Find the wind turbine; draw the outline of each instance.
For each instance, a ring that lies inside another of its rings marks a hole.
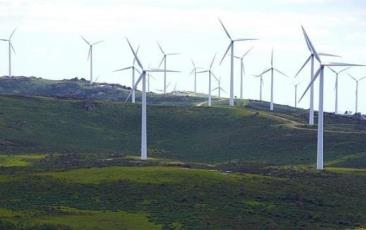
[[[104,41],[99,41],[92,43],[87,40],[82,36],[81,37],[84,41],[89,47],[88,56],[89,61],[90,59],[90,84],[94,83],[93,82],[93,47],[98,44],[102,43]]]
[[[262,101],[262,91],[264,83],[263,79],[263,75],[253,75],[254,77],[259,78],[260,82],[258,83],[260,83],[259,86],[259,100]]]
[[[320,66],[313,78],[306,89],[300,100],[301,101],[307,92],[313,85],[316,79],[319,77],[319,100],[318,123],[317,146],[317,170],[324,170],[323,148],[324,126],[324,112],[323,108],[324,104],[324,68],[329,66],[338,67],[361,66],[365,66],[363,65],[343,63],[323,63],[320,58],[320,56],[315,49],[304,28],[302,28],[307,43],[309,48],[314,55],[315,59],[320,63]]]
[[[350,74],[347,74],[355,81],[356,85],[356,89],[355,93],[356,95],[355,108],[355,114],[359,113],[358,112],[358,99],[359,85],[360,81],[364,80],[366,77],[366,76],[359,79],[357,79]]]
[[[295,92],[294,99],[294,104],[295,108],[297,108],[298,96],[298,86],[302,83],[300,82],[295,82],[294,84],[293,82],[294,90],[294,94]]]
[[[0,39],[2,41],[8,42],[8,57],[9,71],[9,75],[7,76],[12,77],[12,52],[16,53],[12,43],[12,39],[14,35],[15,31],[16,33],[16,27],[12,32],[8,39]]]
[[[138,88],[137,87],[141,81],[142,83],[142,109],[141,130],[141,160],[146,160],[147,158],[147,123],[146,104],[146,77],[147,73],[156,72],[174,72],[176,71],[171,71],[164,69],[165,70],[155,69],[144,69],[144,68],[136,53],[128,39],[126,39],[139,67],[140,67],[142,72],[139,77],[135,84],[134,88]],[[127,102],[132,93],[132,89],[126,100],[126,102]]]
[[[214,89],[211,91],[216,91],[217,89],[218,93],[218,97],[220,100],[221,96],[221,91],[225,92],[226,94],[226,92],[221,86],[221,77],[217,78],[219,79],[216,79],[218,83],[218,86]]]
[[[249,53],[253,48],[253,47],[251,48],[242,56],[241,57],[235,56],[235,58],[240,60],[241,64],[241,70],[240,87],[240,99],[243,99],[243,80],[245,73],[244,59]]]
[[[167,68],[167,58],[168,56],[172,56],[179,55],[179,53],[165,53],[165,52],[162,47],[159,43],[157,43],[159,48],[163,55],[163,57],[159,65],[159,68],[164,62],[164,70],[168,69]],[[167,71],[165,71],[164,74],[164,95],[166,94],[166,90],[167,86],[166,88],[167,84],[166,86],[167,80]]]
[[[198,69],[202,69],[201,68],[196,66],[195,62],[192,60],[191,60],[193,67],[192,72],[191,70],[191,74],[194,74],[194,92],[196,95],[197,91],[197,75]]]
[[[132,81],[131,85],[132,93],[132,103],[135,103],[136,101],[136,89],[134,88],[135,84],[135,72],[141,74],[140,72],[135,66],[136,59],[134,57],[133,59],[132,66],[130,66],[120,69],[113,71],[116,72],[120,72],[128,70],[131,70],[132,76]],[[137,48],[136,53],[137,54],[138,54],[139,48]]]
[[[230,98],[229,102],[230,106],[234,106],[234,55],[235,57],[234,50],[235,42],[248,41],[255,40],[259,40],[257,39],[233,39],[226,28],[221,20],[219,18],[219,21],[228,38],[230,39],[230,43],[220,63],[221,64],[230,50],[231,52],[231,61],[230,59],[231,64],[230,83]]]
[[[212,76],[214,76],[216,80],[217,80],[217,79],[213,72],[212,73],[212,68],[215,60],[216,58],[216,54],[215,54],[211,62],[209,69],[207,70],[196,72],[199,73],[208,73],[209,79],[208,96],[208,106],[211,107],[212,103],[212,99],[211,92],[212,94],[211,86],[211,82]]]
[[[309,62],[311,63],[310,78],[310,82],[314,77],[314,71],[315,59],[315,54],[312,49],[311,49],[307,40],[305,36],[304,36],[309,52],[310,50],[310,55],[297,73],[296,72],[295,78],[299,75]],[[314,125],[314,86],[311,86],[310,92],[309,119],[309,125]],[[340,56],[324,53],[318,53],[318,56],[323,56],[338,57]],[[304,28],[302,26],[302,28],[304,32]]]
[[[269,72],[271,72],[271,98],[270,107],[270,111],[273,111],[274,109],[274,73],[275,71],[283,76],[288,77],[288,76],[279,70],[274,67],[273,58],[273,50],[272,48],[271,59],[271,67],[268,69],[264,71],[260,74],[257,76],[261,76]]]
[[[351,68],[352,67],[349,67],[342,69],[338,71],[337,71],[334,69],[330,67],[328,67],[334,74],[335,72],[336,77],[335,86],[335,114],[338,114],[338,85],[339,75],[343,72]]]

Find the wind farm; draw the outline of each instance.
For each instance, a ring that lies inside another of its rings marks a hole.
[[[0,3],[5,10],[0,30],[0,133],[0,229],[12,230],[159,229],[366,229],[366,105],[363,99],[366,95],[366,66],[362,7],[366,5],[355,0],[348,2],[328,1],[314,2],[262,1],[233,5],[221,2],[159,1],[119,1],[87,2],[77,0],[58,2]]]

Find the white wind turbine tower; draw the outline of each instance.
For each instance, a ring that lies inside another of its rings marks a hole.
[[[208,106],[211,107],[212,103],[212,84],[211,86],[212,80],[212,76],[214,76],[216,80],[217,80],[217,79],[213,72],[212,73],[212,68],[215,60],[216,58],[216,54],[215,54],[211,62],[210,66],[208,70],[200,71],[197,73],[208,73],[209,80],[208,95]]]
[[[339,86],[338,88],[339,77],[341,73],[351,68],[352,67],[348,67],[340,70],[341,71],[336,71],[336,70],[330,67],[328,67],[334,74],[335,72],[336,77],[335,84],[335,114],[338,114],[338,90]]]
[[[305,36],[305,40],[309,51],[310,51],[310,55],[297,73],[296,72],[295,78],[299,75],[308,63],[311,62],[310,77],[310,81],[313,79],[314,75],[315,55],[308,43],[306,38]],[[310,102],[309,109],[309,125],[314,125],[314,86],[311,86],[310,93],[310,99],[309,104]],[[319,56],[327,56],[334,57],[338,57],[340,56],[330,54],[322,53],[318,53]],[[304,29],[302,26],[302,30],[304,31]]]
[[[358,103],[359,87],[359,83],[366,78],[366,76],[359,79],[357,79],[350,74],[347,74],[355,81],[356,85],[356,89],[355,93],[356,97],[355,100],[356,98],[355,105],[355,114],[359,113],[358,112]]]
[[[229,102],[230,106],[234,106],[234,56],[235,56],[234,52],[234,48],[235,42],[248,41],[255,40],[259,40],[257,39],[233,39],[226,28],[221,20],[219,18],[219,21],[227,36],[230,40],[230,43],[220,63],[221,64],[230,50],[231,52],[231,58],[230,63],[231,63],[230,82],[230,98]]]
[[[241,57],[235,56],[235,58],[240,60],[241,65],[241,69],[240,86],[240,99],[243,99],[243,81],[245,73],[245,70],[244,59],[249,53],[253,48],[253,47],[251,48],[242,56]]]
[[[298,86],[302,83],[300,82],[295,82],[293,83],[294,89],[294,104],[295,108],[297,108],[298,96]]]
[[[135,58],[138,65],[141,69],[142,72],[140,76],[136,82],[134,88],[138,88],[137,87],[141,81],[142,83],[142,109],[141,130],[141,160],[146,160],[147,158],[147,124],[146,103],[146,79],[147,73],[156,72],[174,72],[174,71],[155,69],[144,69],[144,68],[141,62],[138,58],[136,53],[129,41],[127,38],[127,40],[128,44]],[[127,102],[132,93],[132,90],[125,101]]]
[[[260,82],[259,80],[259,100],[262,101],[262,97],[263,93],[262,95],[264,82],[263,79],[263,75],[253,75],[254,77],[259,78]]]
[[[194,92],[196,95],[197,91],[197,74],[199,69],[201,69],[201,68],[196,66],[195,62],[192,60],[191,60],[193,67],[192,72],[191,70],[191,75],[194,74]]]
[[[135,84],[135,74],[136,72],[140,74],[141,74],[140,72],[135,66],[136,59],[134,57],[133,60],[132,65],[121,69],[116,70],[113,72],[119,72],[127,70],[131,70],[132,76],[131,82],[132,96],[132,103],[135,103],[136,101],[136,89],[134,88]],[[137,48],[136,53],[137,54],[138,54],[139,48]]]
[[[320,67],[315,74],[313,78],[300,99],[300,102],[307,92],[313,85],[316,79],[319,77],[319,100],[318,123],[317,146],[317,170],[324,170],[323,148],[324,126],[324,112],[323,108],[324,104],[324,68],[329,66],[337,67],[360,66],[364,66],[362,65],[342,63],[323,63],[320,58],[320,56],[315,49],[306,32],[303,27],[303,32],[307,43],[309,48],[318,62],[320,63]]]
[[[221,99],[221,92],[222,90],[225,94],[226,92],[221,86],[221,77],[217,78],[219,79],[216,79],[218,83],[218,86],[214,89],[211,91],[216,91],[217,89],[218,93],[218,98]]]
[[[15,55],[15,50],[12,43],[12,39],[14,35],[14,34],[16,31],[16,29],[14,29],[8,39],[0,39],[2,41],[4,41],[8,43],[8,57],[9,71],[9,75],[7,76],[12,77],[12,53],[13,51]]]
[[[260,74],[257,76],[261,76],[269,72],[271,72],[271,98],[270,107],[270,111],[273,111],[274,109],[274,72],[276,72],[282,75],[283,76],[288,77],[288,76],[279,70],[274,67],[273,58],[273,50],[272,48],[271,59],[271,67],[268,69],[264,71]]]
[[[87,40],[82,36],[81,37],[84,41],[89,47],[88,56],[89,61],[90,59],[90,84],[93,84],[93,47],[98,44],[102,43],[104,41],[99,41],[92,43]]]
[[[159,69],[164,62],[164,70],[168,69],[167,68],[167,58],[168,56],[172,56],[179,55],[179,53],[165,53],[165,52],[162,47],[159,43],[157,43],[159,48],[163,55],[163,57],[159,65]],[[167,86],[167,71],[165,71],[164,74],[164,95],[166,94]]]

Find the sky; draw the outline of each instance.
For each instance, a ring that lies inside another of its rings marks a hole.
[[[0,38],[8,38],[12,30],[17,28],[13,41],[16,53],[13,57],[13,75],[34,76],[50,79],[69,79],[75,77],[89,78],[89,65],[87,61],[88,47],[81,39],[81,35],[92,42],[103,40],[94,50],[94,74],[100,82],[116,83],[131,86],[131,72],[116,73],[112,71],[132,64],[132,55],[124,37],[129,38],[134,47],[140,46],[139,57],[144,65],[153,68],[158,68],[162,55],[157,45],[159,41],[166,52],[178,52],[182,55],[167,58],[168,69],[178,70],[182,73],[168,74],[168,81],[173,86],[177,83],[177,90],[193,90],[193,77],[190,73],[192,69],[191,58],[202,68],[208,68],[213,56],[218,54],[213,70],[222,80],[222,87],[229,93],[230,61],[227,57],[220,66],[220,61],[229,43],[228,39],[218,21],[219,17],[234,38],[258,38],[258,41],[239,42],[235,46],[235,55],[240,56],[250,48],[255,47],[245,60],[246,74],[244,78],[244,98],[259,99],[259,80],[252,76],[269,67],[271,50],[274,49],[274,66],[291,77],[287,78],[275,74],[275,103],[294,105],[294,82],[299,80],[299,97],[309,83],[310,73],[309,66],[296,80],[292,78],[309,55],[301,30],[301,24],[305,27],[317,51],[340,55],[342,58],[324,58],[324,62],[331,61],[366,64],[366,2],[362,0],[170,0],[6,0],[0,0]],[[340,77],[339,100],[340,111],[355,111],[355,84],[346,73]],[[334,112],[334,73],[325,71],[325,111]],[[6,42],[0,42],[0,75],[8,75],[8,51]],[[360,84],[359,110],[366,113],[366,80]],[[163,74],[155,74],[151,84],[151,91],[163,89]],[[198,77],[198,91],[204,93],[208,92],[208,78],[205,73]],[[235,95],[239,96],[240,63],[235,61]],[[366,75],[366,67],[357,67],[347,71],[358,79]],[[270,76],[266,75],[264,85],[264,99],[270,101]],[[309,107],[308,95],[298,106],[305,108]],[[316,104],[318,88],[316,83]]]

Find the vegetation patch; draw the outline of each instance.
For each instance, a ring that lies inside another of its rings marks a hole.
[[[0,167],[24,167],[28,166],[32,164],[32,162],[38,161],[46,157],[46,155],[42,154],[31,154],[29,155],[0,155]]]
[[[90,211],[86,210],[66,209],[62,209],[63,214],[55,216],[46,216],[42,218],[33,220],[32,222],[44,224],[60,225],[58,224],[66,225],[70,227],[75,230],[112,230],[117,229],[121,230],[128,229],[155,230],[161,229],[161,226],[154,224],[150,222],[148,216],[142,213],[131,213],[120,211],[116,212],[106,211]]]
[[[198,169],[192,169],[177,167],[160,167],[109,167],[101,168],[79,169],[61,172],[46,173],[45,175],[49,175],[68,182],[86,184],[93,184],[105,182],[112,182],[122,180],[135,183],[156,184],[175,184],[195,178],[195,180],[202,179],[206,183],[212,183],[220,181],[233,182],[238,181],[240,177],[236,175],[232,175],[214,170],[211,171]]]

